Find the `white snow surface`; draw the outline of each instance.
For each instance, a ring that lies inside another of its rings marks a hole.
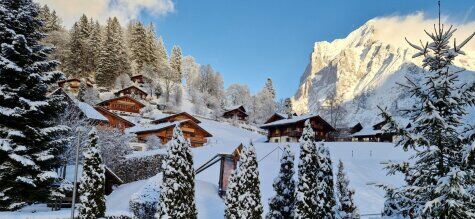
[[[335,175],[339,158],[344,162],[350,182],[350,187],[356,189],[355,200],[362,214],[375,213],[381,213],[384,201],[384,192],[370,184],[380,182],[398,185],[402,183],[402,176],[387,176],[380,162],[390,160],[398,160],[407,159],[409,154],[399,148],[395,148],[392,143],[350,142],[326,142],[330,149]],[[277,175],[280,166],[279,162],[282,152],[280,148],[284,144],[274,143],[265,143],[266,137],[262,135],[223,123],[205,119],[201,119],[200,125],[214,136],[208,139],[209,143],[202,147],[192,149],[195,170],[218,153],[231,153],[240,143],[247,144],[251,142],[255,145],[258,162],[263,206],[266,214],[268,207],[268,199],[274,194],[272,186],[273,180]],[[196,175],[196,201],[199,218],[223,218],[224,208],[224,202],[218,195],[219,162],[204,171]],[[131,215],[129,208],[129,201],[133,194],[142,189],[146,184],[146,180],[143,180],[122,185],[115,189],[113,193],[107,197],[107,215]],[[42,205],[28,206],[20,212],[0,212],[0,218],[67,218],[70,212],[66,209],[56,212],[52,212]],[[296,154],[295,167],[298,163],[299,147],[298,143],[290,143],[291,149]],[[30,211],[37,211],[35,214]]]
[[[76,103],[79,108],[84,114],[88,119],[98,120],[100,121],[104,121],[108,122],[108,119],[96,110],[90,105],[86,103],[78,101],[76,101]]]

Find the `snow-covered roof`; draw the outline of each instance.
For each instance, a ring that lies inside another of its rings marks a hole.
[[[189,120],[184,120],[182,121],[176,121],[171,123],[169,122],[157,124],[139,124],[133,127],[125,129],[125,133],[129,133],[127,134],[133,133],[144,132],[149,131],[160,130],[167,127],[174,126],[181,123],[182,122],[187,121]]]
[[[283,125],[290,124],[302,121],[315,117],[319,116],[318,115],[312,114],[306,114],[308,115],[294,116],[291,118],[287,119],[283,119],[279,120],[269,123],[262,125],[261,128]]]
[[[235,106],[226,107],[225,109],[226,111],[230,111],[238,109],[242,107],[244,108],[243,105],[233,105]]]
[[[90,119],[109,122],[107,121],[109,120],[105,117],[90,105],[86,103],[78,101],[76,101],[76,104],[83,114],[89,119]]]
[[[367,126],[365,127],[361,130],[360,131],[353,134],[351,135],[355,137],[360,136],[364,136],[380,134],[384,133],[380,130],[375,130],[374,131],[373,126]]]

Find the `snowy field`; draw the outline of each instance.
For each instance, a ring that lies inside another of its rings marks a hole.
[[[384,201],[384,192],[371,184],[375,182],[382,182],[394,184],[402,184],[402,177],[396,176],[387,176],[380,162],[388,160],[396,160],[407,159],[408,155],[399,148],[394,148],[393,143],[339,142],[328,142],[335,171],[339,159],[343,160],[350,182],[350,186],[356,190],[355,199],[361,214],[380,214]],[[213,135],[209,140],[209,144],[203,147],[192,149],[195,169],[219,153],[230,153],[241,143],[248,144],[252,141],[256,148],[260,175],[262,200],[265,212],[267,212],[267,201],[273,194],[272,182],[279,170],[279,159],[282,153],[280,149],[281,143],[265,143],[266,137],[231,125],[209,120],[201,119],[201,126]],[[224,206],[223,200],[218,195],[218,189],[219,163],[196,175],[196,200],[199,214],[199,218],[223,218]],[[130,196],[145,186],[147,180],[143,180],[123,185],[116,189],[112,194],[107,197],[107,215],[132,215],[128,207]],[[44,205],[34,205],[23,209],[19,212],[0,212],[0,218],[5,219],[19,218],[24,219],[37,219],[68,218],[71,210],[65,209],[53,213]],[[295,165],[297,168],[299,148],[298,143],[292,143],[291,147],[296,155]]]

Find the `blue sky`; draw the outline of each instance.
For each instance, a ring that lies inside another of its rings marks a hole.
[[[154,22],[157,28],[157,33],[163,37],[165,43],[169,49],[175,44],[180,45],[184,53],[194,56],[199,64],[211,64],[215,69],[223,74],[226,86],[233,83],[240,83],[249,85],[251,92],[255,92],[262,88],[267,77],[272,77],[279,98],[289,97],[295,94],[298,87],[300,78],[309,60],[309,55],[312,51],[314,42],[325,40],[329,41],[338,38],[342,38],[371,18],[394,15],[404,15],[422,11],[427,15],[433,17],[437,15],[437,2],[433,0],[335,0],[330,1],[302,0],[287,1],[281,0],[241,0],[237,1],[221,0],[180,0],[174,2],[174,11],[168,15],[158,17],[143,13],[139,14],[140,19],[146,22]],[[444,14],[449,16],[451,20],[459,22],[475,20],[475,1],[464,0],[450,1],[446,0],[442,2]]]

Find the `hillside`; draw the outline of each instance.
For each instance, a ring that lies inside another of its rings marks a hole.
[[[293,99],[294,110],[300,113],[312,112],[326,115],[322,110],[322,106],[332,92],[341,97],[347,113],[343,123],[349,125],[359,122],[366,124],[373,124],[379,120],[376,116],[378,112],[377,106],[387,107],[393,112],[411,103],[408,96],[403,93],[397,82],[405,82],[404,76],[417,77],[413,74],[421,71],[421,58],[411,59],[415,51],[405,42],[404,37],[417,44],[420,38],[423,42],[428,38],[424,35],[423,28],[430,28],[435,21],[425,19],[423,14],[418,14],[404,17],[374,18],[352,32],[345,39],[337,39],[331,42],[316,42],[310,58],[310,62],[301,77],[300,86]],[[462,75],[463,81],[475,81],[475,42],[466,45],[465,51],[468,55],[456,57],[455,65],[467,69]],[[468,36],[474,25],[472,24],[458,25],[459,31],[455,33],[458,40]]]

